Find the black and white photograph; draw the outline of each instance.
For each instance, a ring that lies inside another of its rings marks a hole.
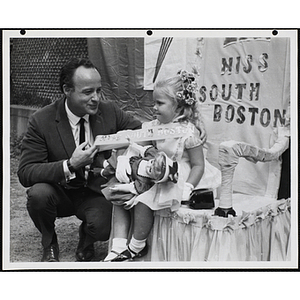
[[[3,31],[3,223],[3,270],[177,270],[298,269],[298,157],[297,30],[166,30],[162,29],[102,30],[51,30],[25,29]]]

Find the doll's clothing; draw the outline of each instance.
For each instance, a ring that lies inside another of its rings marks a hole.
[[[137,156],[133,156],[129,158],[129,163],[131,167],[131,174],[129,177],[131,182],[133,182],[137,193],[141,194],[150,189],[154,184],[152,179],[143,175],[140,175],[139,170],[140,163],[145,160],[149,160],[155,157],[157,150],[153,147],[148,147],[144,153],[145,157]],[[120,200],[122,203],[124,200],[128,200],[135,196],[134,194],[130,193],[115,191],[111,191],[110,188],[118,184],[122,184],[114,177],[109,180],[106,187],[102,191],[107,200],[115,201]],[[131,153],[123,153],[127,155]]]

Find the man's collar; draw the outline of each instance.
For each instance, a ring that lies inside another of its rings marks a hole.
[[[67,104],[67,101],[65,101],[65,107],[68,118],[73,125],[77,125],[79,121],[82,118],[80,117],[79,117],[72,113]],[[89,122],[89,115],[87,114],[82,117],[83,118],[84,118],[86,122]]]

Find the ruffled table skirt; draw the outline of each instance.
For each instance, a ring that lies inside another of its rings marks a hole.
[[[233,201],[234,207],[237,212],[237,217],[224,218],[213,215],[214,210],[195,210],[181,207],[177,212],[172,212],[168,209],[161,210],[155,212],[155,219],[152,233],[149,239],[150,245],[150,251],[144,260],[159,261],[283,261],[290,260],[290,234],[291,222],[290,199],[279,200],[269,199],[248,196],[245,200],[242,195],[235,195]]]

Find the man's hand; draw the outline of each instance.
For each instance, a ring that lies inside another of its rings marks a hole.
[[[98,151],[97,147],[94,145],[89,148],[85,150],[83,149],[87,146],[88,142],[86,141],[78,146],[74,151],[70,159],[70,163],[75,169],[79,169],[83,167],[92,163],[95,155]]]
[[[131,167],[129,161],[129,157],[123,156],[119,156],[117,159],[117,164],[116,171],[115,175],[118,181],[124,183],[129,183],[130,181],[130,180],[128,176],[131,175]]]

